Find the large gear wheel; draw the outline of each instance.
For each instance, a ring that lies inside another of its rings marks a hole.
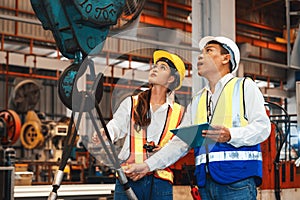
[[[20,138],[22,144],[25,148],[30,149],[39,148],[43,146],[44,142],[44,137],[42,133],[41,132],[41,127],[39,123],[35,121],[31,121],[27,122],[22,126]]]
[[[0,118],[4,119],[4,120],[6,124],[6,137],[3,137],[1,140],[1,144],[4,145],[11,145],[15,143],[19,138],[21,127],[21,121],[19,116],[15,111],[11,110],[3,110],[1,111],[0,112]]]
[[[16,111],[18,113],[25,113],[29,110],[34,110],[35,107],[38,103],[40,99],[40,91],[41,87],[40,86],[37,82],[32,80],[26,79],[27,80],[23,80],[17,84],[12,92],[12,94],[10,100],[10,107]]]

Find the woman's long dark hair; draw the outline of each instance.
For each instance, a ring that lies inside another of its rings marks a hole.
[[[138,101],[135,107],[134,108],[133,119],[134,117],[134,127],[138,132],[142,129],[146,129],[149,125],[151,122],[150,103],[152,85],[151,85],[149,90],[144,91],[139,93],[138,96]],[[171,76],[174,76],[175,80],[169,85],[168,92],[169,93],[175,89],[176,88],[177,88],[180,83],[180,77],[178,72],[175,67],[172,67],[175,65],[169,65],[171,72]]]
[[[134,123],[135,121],[134,128],[138,131],[140,131],[143,127],[143,129],[145,128],[146,129],[151,122],[150,104],[151,92],[151,87],[150,89],[142,92],[138,94],[138,102],[134,108]]]

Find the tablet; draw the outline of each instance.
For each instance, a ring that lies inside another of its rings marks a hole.
[[[214,142],[210,139],[206,138],[202,136],[202,130],[206,130],[211,129],[211,125],[210,127],[209,123],[204,123],[202,124],[194,125],[185,127],[177,128],[179,129],[174,129],[170,130],[170,131],[186,143],[191,147],[193,148],[195,147],[199,147],[205,143],[202,142],[209,143]]]

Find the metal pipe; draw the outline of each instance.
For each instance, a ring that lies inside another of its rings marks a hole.
[[[8,109],[8,78],[9,68],[8,70],[9,66],[9,52],[7,52],[6,55],[6,64],[5,79],[5,86],[6,84],[5,91],[5,108]]]
[[[241,61],[253,62],[256,63],[264,64],[276,67],[288,69],[292,69],[299,70],[300,68],[300,67],[292,65],[290,66],[283,64],[267,61],[251,58],[243,57],[242,56]]]
[[[261,40],[256,36],[249,36],[249,34],[239,32],[236,36],[236,41],[240,43],[248,43],[257,47],[262,47],[266,49],[273,50],[281,52],[286,53],[287,49],[285,44],[282,44],[267,40]]]
[[[32,78],[39,79],[52,80],[56,80],[54,81],[58,80],[58,77],[50,76],[43,75],[33,74],[29,74],[17,72],[8,72],[10,71],[4,72],[0,71],[0,75],[5,75],[8,80],[8,77],[17,77]]]
[[[199,48],[197,47],[196,49],[195,47],[179,45],[167,43],[168,42],[163,42],[155,40],[149,40],[149,39],[132,37],[128,36],[116,35],[117,36],[113,36],[113,38],[116,38],[129,41],[134,41],[136,42],[148,44],[161,46],[173,48],[178,49],[192,51],[200,52]]]
[[[183,22],[176,20],[164,18],[156,16],[148,15],[144,13],[141,13],[140,18],[140,22],[143,23],[149,24],[157,26],[163,26],[166,28],[177,28],[187,32],[191,32],[192,28],[191,24],[184,22]]]
[[[291,52],[290,36],[290,0],[285,0],[286,10],[286,22],[287,38],[287,65],[289,69],[290,67],[291,59],[290,50]]]
[[[167,1],[166,2],[168,6],[168,7],[172,7],[181,9],[187,11],[191,11],[192,9],[191,3],[186,2],[188,3],[186,4],[179,3],[175,2]],[[162,4],[162,1],[160,0],[148,0],[148,2],[156,3],[158,4]]]
[[[15,0],[15,7],[16,11],[15,12],[15,16],[18,16],[18,7],[19,1],[17,0]],[[18,35],[18,31],[19,33],[18,28],[18,21],[15,21],[15,35]]]
[[[0,50],[3,51],[4,49],[4,34],[1,34],[1,49]]]
[[[265,7],[275,3],[279,1],[280,0],[272,0],[264,3],[260,3],[260,5],[259,6],[255,6],[251,8],[250,12],[256,11],[260,9],[265,8]]]
[[[21,22],[35,25],[42,25],[40,21],[32,19],[26,18],[26,19],[24,18],[10,15],[6,15],[0,14],[0,19],[8,20],[17,22]]]

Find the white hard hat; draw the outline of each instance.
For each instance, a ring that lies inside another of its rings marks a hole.
[[[240,57],[240,52],[238,47],[235,42],[228,38],[221,36],[213,37],[215,36],[206,36],[200,40],[199,45],[200,50],[201,50],[205,47],[207,43],[211,41],[215,41],[221,44],[223,48],[225,48],[230,54],[231,59],[230,60],[232,64],[232,73],[237,71],[239,65]]]

